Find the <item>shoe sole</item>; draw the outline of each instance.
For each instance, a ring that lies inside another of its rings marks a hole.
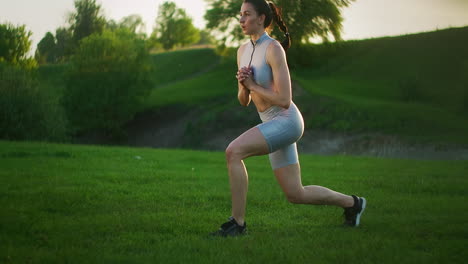
[[[358,198],[360,199],[362,203],[361,206],[361,210],[357,215],[356,219],[356,223],[355,225],[356,227],[359,226],[360,222],[360,218],[364,211],[366,207],[366,199],[363,197]]]

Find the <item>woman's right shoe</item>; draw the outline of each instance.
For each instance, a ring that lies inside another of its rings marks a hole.
[[[221,226],[218,231],[211,233],[211,236],[215,236],[226,237],[231,236],[231,237],[243,235],[247,232],[246,224],[245,222],[243,226],[240,226],[232,216],[229,219],[229,221],[221,225]]]
[[[352,196],[354,200],[354,205],[353,207],[345,208],[344,211],[345,220],[344,225],[348,226],[355,227],[359,226],[360,222],[361,215],[362,215],[365,209],[366,205],[366,199],[363,197],[358,197],[354,195],[352,195]]]

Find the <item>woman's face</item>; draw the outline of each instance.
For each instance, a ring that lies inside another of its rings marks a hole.
[[[241,8],[240,15],[240,25],[244,34],[249,35],[251,35],[260,31],[264,31],[263,25],[265,17],[265,15],[258,16],[257,12],[255,11],[254,6],[250,3],[243,3]]]

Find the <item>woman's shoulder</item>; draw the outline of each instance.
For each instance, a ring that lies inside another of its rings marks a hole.
[[[269,65],[271,65],[271,62],[276,61],[282,61],[286,60],[286,55],[284,50],[280,42],[274,39],[268,44],[266,55],[266,59]]]
[[[271,38],[271,39],[268,45],[267,49],[275,51],[275,50],[282,49],[282,45],[281,44],[278,40]]]
[[[272,39],[268,45],[267,50],[267,56],[268,54],[273,55],[282,55],[284,54],[284,50],[280,42],[274,39]]]

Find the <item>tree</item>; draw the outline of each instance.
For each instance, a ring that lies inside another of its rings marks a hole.
[[[64,62],[72,53],[73,42],[72,33],[70,29],[61,27],[56,30],[55,37],[51,32],[47,32],[43,39],[38,43],[35,56],[36,60],[41,64],[48,63],[53,63]]]
[[[143,39],[146,38],[145,29],[145,25],[141,16],[136,14],[132,14],[134,15],[130,15],[123,18],[118,22],[114,21],[116,20],[111,20],[107,21],[106,26],[107,29],[112,31],[116,31],[120,29],[124,29]]]
[[[57,63],[58,62],[62,62],[66,60],[72,54],[73,50],[73,34],[70,28],[59,27],[56,31],[55,37],[56,41],[55,54]]]
[[[28,57],[28,53],[30,49],[32,41],[30,39],[32,33],[31,31],[27,31],[24,25],[16,27],[8,23],[6,24],[0,24],[0,62],[4,61],[11,64],[16,65],[21,65],[27,67],[35,67],[36,63],[34,59]]]
[[[215,40],[212,35],[211,35],[209,31],[205,30],[201,30],[200,33],[200,39],[197,44],[204,45],[213,45],[215,44]]]
[[[308,43],[312,37],[320,37],[325,40],[328,40],[331,34],[335,40],[341,40],[342,23],[343,19],[340,9],[349,6],[354,0],[276,0],[277,5],[282,8],[283,18],[289,29],[290,35],[294,43]],[[207,0],[209,7],[204,17],[208,21],[207,28],[213,30],[217,35],[221,37],[221,41],[226,42],[234,43],[244,38],[244,36],[239,26],[239,22],[238,15],[243,1],[235,0]],[[275,29],[272,34],[281,40],[284,35]]]
[[[139,15],[133,14],[135,15],[130,15],[125,17],[121,19],[120,23],[120,27],[126,28],[130,30],[132,32],[136,34],[144,34],[145,29],[145,25],[141,16]]]
[[[75,0],[74,4],[76,11],[70,15],[69,19],[71,26],[70,28],[72,33],[73,44],[75,48],[79,46],[79,41],[84,38],[94,33],[101,33],[104,29],[106,20],[102,14],[102,7],[96,3],[96,0]]]
[[[37,47],[35,55],[35,59],[41,64],[48,63],[54,63],[56,59],[55,53],[56,49],[56,41],[54,36],[51,32],[47,32],[46,34],[41,40],[38,44]]]
[[[177,46],[186,46],[197,42],[200,38],[199,30],[193,26],[192,20],[183,9],[177,7],[175,3],[171,2],[164,2],[159,8],[158,15],[156,21],[156,27],[153,33],[153,38],[162,44],[163,48],[167,50]]]
[[[0,138],[10,140],[52,140],[63,141],[67,139],[67,122],[64,113],[55,100],[46,89],[41,89],[35,68],[22,67],[23,65],[17,65],[3,61],[0,64]]]
[[[90,131],[104,131],[112,136],[119,135],[121,131],[120,126],[132,119],[135,113],[139,110],[143,100],[149,93],[152,86],[150,57],[144,41],[138,38],[126,29],[120,29],[116,31],[105,31],[100,34],[95,33],[83,39],[71,61],[71,66],[66,78],[66,88],[63,98],[64,106],[74,130],[78,133]]]

